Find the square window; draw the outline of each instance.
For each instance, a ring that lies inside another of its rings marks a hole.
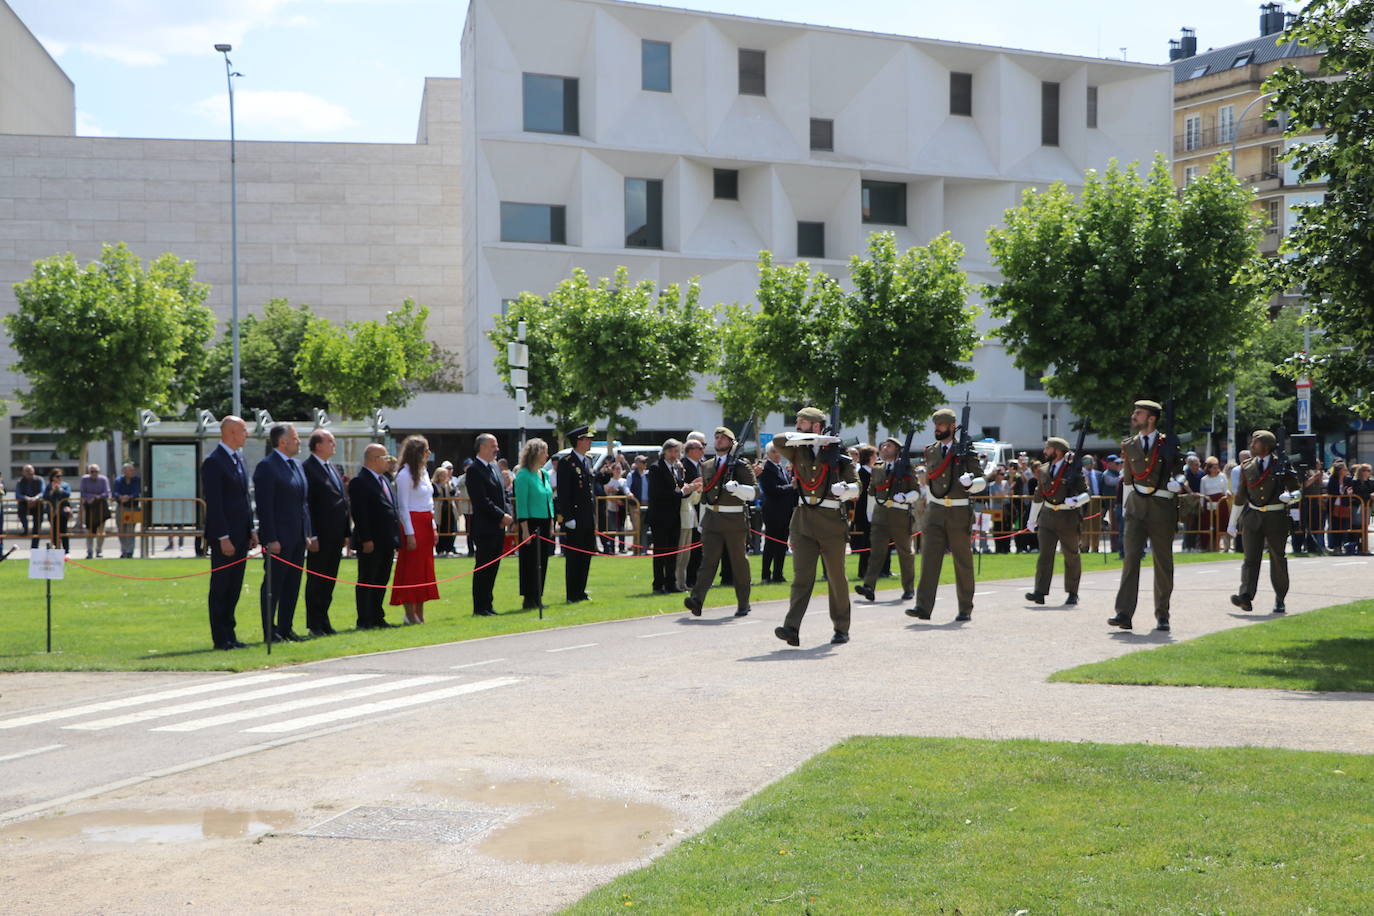
[[[526,73],[523,77],[523,122],[525,131],[579,135],[578,79]]]
[[[875,181],[864,180],[861,185],[862,193],[862,222],[869,223],[906,226],[907,222],[906,184],[897,182]]]
[[[1207,73],[1210,65],[1201,65],[1193,69],[1190,74],[1189,79],[1199,78]]]
[[[1047,146],[1059,146],[1059,117],[1060,85],[1056,82],[1042,82],[1042,122],[1041,127],[1042,137],[1041,144]]]
[[[506,242],[521,242],[551,244],[566,244],[566,207],[561,205],[547,205],[501,202],[501,241]]]
[[[766,56],[764,51],[760,50],[740,49],[738,53],[739,87],[739,94],[766,96]]]
[[[1087,93],[1086,126],[1090,129],[1096,129],[1098,126],[1098,87],[1094,86],[1087,86]]]
[[[950,115],[972,116],[972,74],[968,73],[950,72]]]
[[[671,43],[643,39],[642,44],[642,89],[648,91],[671,92]]]
[[[799,221],[797,225],[797,256],[800,258],[804,257],[825,258],[825,224],[821,222],[815,222]]]
[[[625,182],[625,247],[630,248],[663,249],[662,199],[663,193],[663,180],[627,178]]]
[[[815,151],[834,151],[834,120],[813,118],[810,121],[810,150]]]
[[[738,170],[728,169],[715,169],[713,175],[713,195],[715,199],[732,200],[738,200]]]
[[[1045,371],[1038,369],[1033,370],[1028,369],[1024,371],[1024,390],[1035,392],[1044,390],[1044,385],[1042,379]]]
[[[1249,65],[1253,61],[1254,55],[1254,51],[1247,51],[1237,56],[1233,61],[1232,68],[1237,68]]]

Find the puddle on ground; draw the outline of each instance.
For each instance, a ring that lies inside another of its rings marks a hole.
[[[221,809],[187,810],[159,810],[119,809],[57,816],[19,823],[0,829],[0,839],[46,840],[76,838],[100,842],[137,843],[141,842],[180,843],[211,839],[231,839],[247,837],[283,829],[293,823],[295,818],[291,812],[266,810],[248,811]]]
[[[471,771],[452,781],[432,780],[417,782],[413,788],[424,793],[475,801],[495,807],[512,806],[535,808],[507,825],[496,829],[477,846],[478,851],[493,858],[530,864],[604,865],[618,863],[647,855],[672,832],[674,813],[663,806],[616,799],[577,796],[557,780],[536,780],[492,781],[480,772]]]

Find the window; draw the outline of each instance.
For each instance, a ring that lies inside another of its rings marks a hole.
[[[525,73],[523,77],[523,110],[525,131],[579,135],[578,79]]]
[[[1201,145],[1201,115],[1190,115],[1185,120],[1184,147],[1186,151],[1197,150]]]
[[[501,301],[501,316],[504,317],[508,314],[510,307],[518,300],[507,298],[503,298]]]
[[[825,258],[825,224],[821,222],[813,222],[799,221],[797,225],[797,254],[799,258],[804,257]]]
[[[1041,131],[1042,135],[1041,144],[1047,146],[1059,146],[1059,84],[1054,82],[1042,82],[1042,118]]]
[[[1086,111],[1086,126],[1090,129],[1096,129],[1098,126],[1098,87],[1094,86],[1087,86],[1086,100],[1087,104]]]
[[[761,50],[740,49],[738,53],[739,85],[739,94],[766,96],[766,87],[765,52]]]
[[[1218,143],[1230,143],[1235,139],[1234,106],[1227,105],[1218,108]]]
[[[907,222],[906,183],[864,180],[861,185],[862,191],[862,222],[905,226]]]
[[[1266,235],[1281,236],[1281,203],[1280,199],[1276,198],[1265,201],[1266,207],[1267,224],[1265,230]]]
[[[1042,380],[1045,371],[1041,369],[1028,369],[1024,371],[1024,387],[1026,391],[1044,391],[1044,386]]]
[[[671,92],[671,43],[656,41],[642,40],[642,89],[648,91]]]
[[[627,248],[646,248],[661,249],[663,245],[662,210],[663,180],[627,178],[625,182],[625,244]]]
[[[1199,170],[1197,166],[1185,166],[1183,172],[1183,184],[1185,188],[1191,185],[1197,178]]]
[[[501,240],[505,242],[521,242],[555,244],[566,244],[566,206],[501,202]]]
[[[810,121],[810,150],[815,151],[834,151],[834,120],[813,118]]]
[[[972,116],[972,74],[968,73],[950,72],[950,115]]]
[[[1282,171],[1282,162],[1279,160],[1282,153],[1282,145],[1274,144],[1266,147],[1265,156],[1265,169],[1263,177],[1269,179],[1278,178]]]
[[[738,200],[738,170],[726,169],[715,169],[713,178],[714,192],[714,199]]]
[[[1253,61],[1254,55],[1254,51],[1247,51],[1237,56],[1233,61],[1231,68],[1237,68],[1247,66]]]
[[[1189,77],[1189,79],[1196,79],[1206,74],[1209,68],[1209,65],[1202,65],[1194,68]]]

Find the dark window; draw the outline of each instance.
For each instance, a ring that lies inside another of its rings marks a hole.
[[[738,200],[738,170],[726,169],[715,169],[713,177],[714,193],[714,199]]]
[[[671,45],[665,42],[642,40],[642,90],[671,92]]]
[[[799,221],[797,225],[797,257],[804,257],[825,258],[825,224],[821,222],[815,222]]]
[[[1059,146],[1059,84],[1054,82],[1042,82],[1042,145],[1051,146]]]
[[[648,248],[661,249],[663,245],[662,214],[663,180],[627,178],[625,182],[625,244],[627,248]]]
[[[566,244],[566,208],[561,205],[547,205],[501,202],[501,240],[507,242],[523,242],[557,244]]]
[[[972,74],[966,73],[950,72],[950,115],[972,116]]]
[[[810,121],[810,149],[814,151],[834,151],[834,120],[813,118]]]
[[[1098,128],[1098,87],[1094,86],[1087,86],[1087,101],[1086,126],[1091,129]]]
[[[757,95],[762,96],[766,95],[765,52],[761,50],[740,49],[738,53],[739,77],[739,94]]]
[[[1044,370],[1038,369],[1033,370],[1029,369],[1024,370],[1024,389],[1027,391],[1044,391],[1044,386],[1042,380],[1044,374]]]
[[[864,180],[862,184],[862,219],[864,223],[872,223],[903,226],[907,224],[906,183]]]
[[[992,426],[985,425],[981,428],[985,439],[1000,440],[1000,426]]]
[[[574,135],[579,134],[578,79],[525,73],[523,77],[523,110],[525,131],[558,133]]]

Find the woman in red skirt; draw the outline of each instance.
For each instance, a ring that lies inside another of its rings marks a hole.
[[[414,624],[424,623],[424,602],[440,598],[435,581],[434,553],[436,540],[433,487],[426,468],[431,452],[424,436],[412,435],[403,442],[395,484],[398,510],[402,527],[403,542],[399,551],[390,604],[404,606],[406,623]]]

